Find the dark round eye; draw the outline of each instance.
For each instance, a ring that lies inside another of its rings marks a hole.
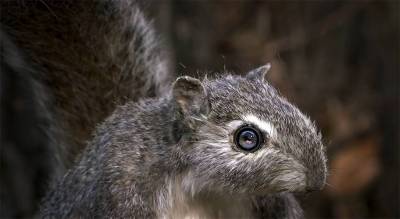
[[[253,127],[248,125],[244,125],[237,130],[234,137],[236,145],[242,150],[252,152],[258,149],[262,142],[262,138],[261,134],[257,129]]]

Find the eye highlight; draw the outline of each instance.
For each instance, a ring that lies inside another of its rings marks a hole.
[[[260,146],[262,143],[262,135],[260,131],[256,128],[250,125],[243,125],[237,129],[234,135],[234,141],[237,147],[247,152],[253,152],[257,150]]]

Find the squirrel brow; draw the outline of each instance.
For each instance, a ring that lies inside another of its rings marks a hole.
[[[276,130],[272,123],[269,122],[261,119],[258,117],[252,114],[247,114],[243,116],[242,115],[242,120],[253,124],[257,126],[259,128],[267,133],[272,137],[276,137]]]

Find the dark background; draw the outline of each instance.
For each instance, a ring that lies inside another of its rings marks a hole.
[[[225,70],[242,73],[269,62],[273,65],[267,79],[286,97],[314,119],[321,130],[328,150],[329,164],[329,174],[328,184],[322,192],[312,194],[302,200],[308,218],[400,218],[399,209],[399,146],[399,105],[400,19],[400,1],[249,1],[177,1],[169,0],[150,6],[156,25],[171,49],[175,71],[179,75],[187,74],[200,77],[205,74],[219,74]]]
[[[273,64],[267,79],[286,97],[314,119],[323,134],[329,157],[329,173],[328,184],[324,190],[301,198],[302,205],[306,210],[307,218],[400,218],[399,187],[399,112],[400,12],[400,1],[389,1],[224,1],[220,0],[206,1],[151,0],[145,7],[148,17],[154,18],[154,24],[170,54],[173,71],[178,75],[189,75],[201,77],[205,74],[216,75],[227,70],[241,74],[268,62]],[[32,105],[33,99],[31,82],[24,81],[15,74],[0,74],[1,120],[0,202],[0,215],[14,215],[25,218],[35,214],[39,200],[46,188],[43,182],[51,169],[43,158],[49,153],[43,146],[48,139],[36,131],[37,111]]]

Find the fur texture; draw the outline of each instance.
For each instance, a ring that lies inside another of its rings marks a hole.
[[[181,77],[170,87],[166,62],[157,47],[151,26],[146,21],[135,1],[123,0],[94,0],[74,1],[58,0],[36,1],[1,1],[3,28],[26,54],[36,73],[31,77],[51,94],[43,96],[44,108],[49,110],[49,133],[59,147],[67,151],[59,153],[69,167],[74,156],[83,150],[76,162],[59,182],[54,184],[44,201],[41,213],[44,218],[174,218],[178,217],[219,218],[246,217],[301,218],[301,210],[291,193],[317,189],[323,186],[326,173],[326,162],[321,139],[312,122],[297,109],[278,94],[263,78],[268,66],[261,67],[249,73],[247,77],[227,75],[217,79],[200,81],[189,77]],[[233,142],[233,133],[240,125],[249,123],[259,127],[265,137],[265,142],[260,149],[252,153],[241,151]],[[90,134],[104,118],[108,118],[95,131],[94,137],[90,141]]]
[[[42,97],[53,120],[48,128],[49,133],[56,143],[54,147],[59,147],[63,163],[68,167],[76,156],[84,147],[96,125],[111,113],[116,106],[131,100],[135,101],[142,98],[155,96],[166,91],[169,79],[165,57],[158,49],[158,43],[150,24],[146,21],[142,12],[137,5],[136,1],[126,0],[71,0],[26,0],[20,1],[6,0],[1,2],[1,21],[3,28],[14,40],[18,47],[26,53],[37,73],[32,76],[50,92]]]
[[[44,216],[61,217],[104,217],[139,218],[148,217],[171,218],[183,217],[202,218],[230,218],[234,215],[245,217],[301,218],[301,211],[296,201],[289,192],[301,192],[322,188],[326,174],[326,162],[321,138],[314,126],[299,110],[284,99],[268,84],[259,79],[250,79],[237,76],[228,75],[217,79],[200,81],[188,77],[178,78],[168,96],[157,99],[149,99],[135,103],[129,103],[118,108],[98,129],[94,138],[76,166],[64,177],[49,196],[43,211]],[[264,130],[265,142],[260,150],[248,154],[238,149],[232,141],[233,131],[242,123],[254,122],[242,119],[243,115],[249,113],[263,124],[270,124],[277,130],[274,137]]]

